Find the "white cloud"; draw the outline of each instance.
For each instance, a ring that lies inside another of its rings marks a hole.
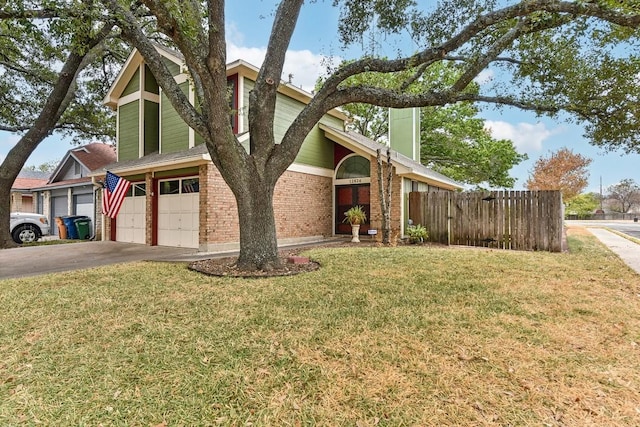
[[[484,127],[489,130],[494,138],[501,139],[509,139],[513,142],[518,152],[525,153],[539,152],[542,150],[544,141],[560,131],[559,129],[555,130],[548,129],[545,124],[539,122],[534,124],[522,122],[515,125],[504,121],[495,121],[487,120]]]
[[[493,81],[495,74],[493,70],[489,69],[485,69],[479,73],[474,79],[475,82],[480,85],[486,84],[492,81]]]
[[[0,163],[2,163],[6,157],[6,154],[20,141],[20,136],[6,132],[0,132]]]
[[[326,56],[315,54],[309,50],[289,50],[287,53],[283,70],[282,80],[288,81],[290,73],[292,76],[292,83],[296,86],[310,92],[314,89],[317,78],[325,74],[327,60],[332,61],[332,64],[337,64],[342,60],[338,57],[327,58]],[[232,43],[228,43],[227,48],[227,60],[231,62],[238,59],[244,60],[257,67],[261,66],[265,56],[266,48],[243,47]]]

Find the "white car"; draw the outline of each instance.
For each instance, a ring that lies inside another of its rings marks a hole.
[[[50,233],[50,227],[47,218],[43,215],[35,213],[19,212],[12,212],[10,215],[10,232],[14,241],[19,244],[38,241],[41,237]]]

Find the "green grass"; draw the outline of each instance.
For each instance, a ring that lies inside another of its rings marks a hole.
[[[0,425],[146,426],[239,425],[359,425],[469,425],[583,425],[632,426],[640,424],[640,279],[590,235],[570,236],[571,253],[559,254],[423,247],[314,249],[306,253],[324,266],[316,272],[290,277],[246,280],[208,277],[188,270],[184,264],[139,263],[0,282]]]

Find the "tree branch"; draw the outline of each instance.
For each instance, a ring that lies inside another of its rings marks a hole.
[[[518,23],[501,37],[486,51],[484,55],[479,58],[471,64],[451,87],[451,91],[458,92],[464,90],[478,74],[488,66],[503,50],[509,46],[520,36],[526,31],[526,20],[523,19],[518,21]]]
[[[285,58],[298,18],[304,0],[283,0],[279,5],[276,13],[264,60],[257,77],[254,89],[250,95],[249,114],[249,125],[267,131],[268,135],[260,135],[260,142],[250,136],[250,151],[252,155],[261,156],[270,156],[272,152],[274,137],[272,124],[274,119],[277,91],[284,64]],[[278,158],[271,156],[269,160],[279,162]],[[280,175],[271,175],[277,179]]]
[[[168,93],[168,98],[173,106],[187,125],[194,129],[199,133],[204,136],[208,135],[208,128],[203,122],[201,117],[177,84],[173,76],[169,71],[163,61],[155,46],[146,38],[136,20],[135,16],[129,11],[121,7],[116,0],[105,0],[105,3],[114,15],[119,17],[119,25],[123,33],[123,37],[139,50],[144,57],[154,76],[164,91]]]
[[[321,97],[330,95],[340,84],[353,75],[365,72],[374,72],[389,73],[401,71],[427,63],[445,58],[448,53],[456,50],[471,40],[483,31],[495,25],[512,19],[529,15],[535,12],[542,11],[573,15],[580,15],[594,17],[619,25],[637,29],[640,25],[640,14],[629,15],[603,6],[599,4],[578,2],[550,0],[529,0],[488,13],[479,17],[441,45],[421,51],[412,56],[393,60],[367,58],[347,64],[328,78],[316,96]]]

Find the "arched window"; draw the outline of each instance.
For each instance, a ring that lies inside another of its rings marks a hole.
[[[370,177],[370,161],[362,156],[353,156],[344,160],[337,170],[336,175],[336,179],[344,179],[363,178]]]

